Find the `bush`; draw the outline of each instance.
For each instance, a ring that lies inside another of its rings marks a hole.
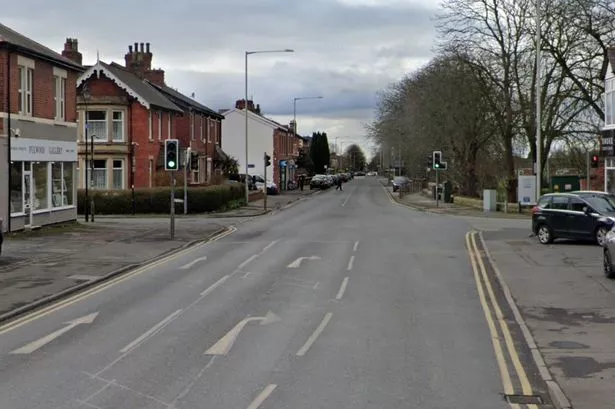
[[[243,184],[238,183],[201,187],[189,187],[187,191],[188,195],[188,212],[193,214],[227,210],[243,205],[245,201]],[[95,214],[132,214],[132,198],[130,190],[89,190],[89,201],[94,197]],[[135,212],[139,214],[168,214],[170,210],[170,187],[157,187],[155,188],[147,188],[135,189]],[[78,214],[84,214],[85,191],[81,188],[78,192]],[[183,188],[177,188],[175,194],[176,199],[183,199]],[[183,209],[183,203],[176,203],[176,212],[180,213]]]

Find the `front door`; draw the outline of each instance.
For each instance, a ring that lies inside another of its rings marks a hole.
[[[26,227],[31,227],[33,224],[32,208],[33,204],[32,199],[33,195],[32,188],[32,175],[31,171],[25,171],[23,181],[23,194],[24,208],[25,218],[24,223]]]

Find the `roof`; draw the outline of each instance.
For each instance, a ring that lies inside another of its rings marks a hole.
[[[57,65],[76,71],[82,71],[85,69],[80,65],[45,46],[23,35],[0,23],[0,45],[11,45],[16,48],[19,52],[49,61]]]
[[[172,88],[167,86],[161,86],[151,82],[152,81],[148,81],[149,84],[167,96],[170,97],[173,102],[181,107],[187,108],[191,108],[195,111],[208,115],[217,119],[224,119],[223,115],[214,111],[206,106],[201,104],[193,99],[186,96]]]
[[[279,123],[273,120],[262,115],[257,114],[252,111],[248,110],[250,116],[254,119],[260,120],[273,127],[274,128],[283,130],[289,132],[290,130],[288,126]],[[244,109],[233,108],[224,112],[225,116],[235,112],[239,113],[244,115]]]
[[[182,109],[176,105],[148,82],[140,78],[123,67],[115,63],[107,64],[99,60],[97,63],[80,76],[77,82],[77,86],[79,86],[93,75],[99,76],[102,73],[113,81],[130,95],[138,100],[144,106],[150,110],[152,106],[180,113],[184,113]]]

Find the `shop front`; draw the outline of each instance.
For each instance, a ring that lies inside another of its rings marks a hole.
[[[11,231],[37,227],[51,224],[75,220],[77,216],[76,205],[76,178],[77,142],[47,140],[15,137],[11,139],[11,168],[9,182],[11,220],[10,225]]]

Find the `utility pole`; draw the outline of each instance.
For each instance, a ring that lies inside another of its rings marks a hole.
[[[536,0],[536,79],[536,151],[537,155],[536,166],[536,186],[537,190],[536,197],[537,201],[541,195],[541,185],[542,181],[541,168],[542,144],[541,127],[541,94],[542,90],[541,81],[541,31],[540,0]]]

